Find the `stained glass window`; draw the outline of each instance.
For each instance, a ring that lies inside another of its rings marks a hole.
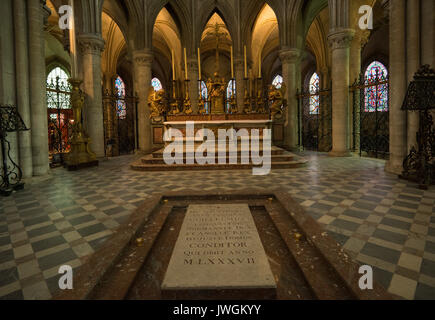
[[[208,94],[208,90],[205,82],[203,81],[201,81],[201,89],[200,87],[201,96],[204,101],[205,105],[206,113],[208,113],[209,109]]]
[[[319,97],[320,83],[320,79],[317,73],[314,73],[310,79],[309,86],[310,99],[309,106],[309,110],[310,114],[314,115],[319,114],[319,105],[320,105],[319,101],[320,95]]]
[[[162,85],[159,79],[158,78],[154,78],[151,80],[151,84],[155,91],[159,91],[163,89]]]
[[[227,86],[226,93],[227,102],[226,105],[227,111],[228,113],[231,108],[230,103],[230,98],[231,100],[232,96],[236,94],[236,89],[235,84],[236,84],[234,80],[230,80]]]
[[[384,65],[378,61],[373,61],[367,68],[365,74],[365,85],[368,86],[364,89],[365,107],[365,112],[388,112],[388,84],[386,83],[388,75],[388,71]]]
[[[121,77],[118,76],[115,81],[115,88],[119,99],[117,101],[117,114],[120,120],[121,119],[125,119],[127,114],[125,99],[126,92],[125,89],[125,84]]]
[[[282,85],[283,81],[283,77],[280,75],[276,75],[272,82],[273,87],[274,86],[278,89],[280,89]]]
[[[52,109],[70,109],[70,95],[62,92],[71,92],[71,87],[68,81],[69,76],[62,68],[56,67],[48,74],[47,79],[47,108]]]

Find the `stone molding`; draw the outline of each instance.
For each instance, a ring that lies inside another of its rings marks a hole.
[[[140,50],[138,51],[134,51],[132,56],[134,65],[140,67],[147,67],[151,68],[152,64],[154,60],[154,56],[151,50]]]
[[[352,29],[340,29],[330,33],[328,36],[328,42],[332,50],[339,49],[349,48],[353,39],[355,35],[355,31]]]
[[[78,40],[81,53],[84,54],[88,54],[97,55],[101,56],[105,48],[105,42],[101,35],[93,34],[83,34],[78,36]]]
[[[300,49],[294,48],[290,48],[292,49],[284,49],[280,50],[279,55],[282,64],[291,64],[299,62],[302,56],[302,52]]]
[[[353,38],[355,43],[359,45],[362,48],[368,43],[371,32],[368,30],[360,30],[356,32],[355,33],[354,38]]]

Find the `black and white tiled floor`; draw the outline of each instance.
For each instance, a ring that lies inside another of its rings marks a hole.
[[[384,161],[356,158],[330,158],[321,154],[309,154],[310,162],[307,167],[289,170],[274,170],[267,176],[253,176],[250,171],[140,172],[130,171],[128,164],[134,160],[134,156],[119,157],[102,162],[99,167],[76,172],[68,172],[61,168],[52,170],[48,177],[31,179],[24,190],[8,198],[0,198],[0,299],[49,299],[58,287],[58,267],[66,263],[76,269],[95,251],[146,197],[159,191],[204,190],[236,190],[250,188],[284,190],[288,192],[341,243],[350,255],[360,262],[374,267],[374,277],[391,292],[407,299],[435,299],[435,188],[425,191],[418,190],[416,186],[384,172]]]

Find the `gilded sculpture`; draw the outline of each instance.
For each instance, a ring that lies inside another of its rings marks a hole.
[[[155,91],[153,87],[150,87],[149,92],[148,99],[148,103],[150,110],[150,118],[154,118],[162,116],[166,110],[165,103],[165,91],[162,89],[158,91]]]
[[[269,86],[269,96],[268,94],[269,102],[271,103],[269,108],[272,119],[278,119],[282,118],[284,109],[285,109],[286,105],[286,101],[285,97],[286,91],[286,86],[283,82],[280,88],[278,88],[272,85]]]

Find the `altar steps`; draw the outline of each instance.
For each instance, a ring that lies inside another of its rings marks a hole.
[[[255,167],[260,168],[262,167],[267,163],[258,165],[253,164],[250,159],[248,164],[241,164],[241,155],[245,153],[241,153],[240,149],[237,153],[237,164],[230,164],[230,154],[227,153],[226,158],[226,164],[218,164],[218,155],[216,155],[216,164],[209,164],[201,165],[196,163],[192,164],[186,164],[186,153],[183,154],[183,164],[177,164],[167,165],[164,160],[163,155],[163,150],[159,150],[140,159],[131,165],[131,169],[138,171],[167,171],[212,170],[247,170]],[[270,165],[271,169],[290,169],[304,166],[307,162],[307,160],[279,148],[273,147],[271,151],[271,160]]]

